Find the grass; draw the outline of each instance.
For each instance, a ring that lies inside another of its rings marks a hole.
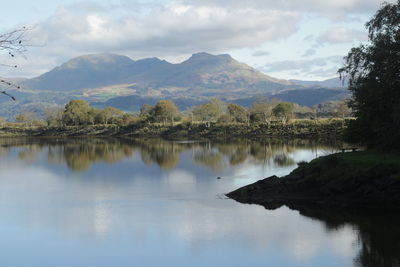
[[[378,165],[392,167],[400,169],[400,154],[384,152],[374,151],[363,151],[361,152],[342,153],[340,156],[344,162],[351,166],[362,168],[366,168]]]

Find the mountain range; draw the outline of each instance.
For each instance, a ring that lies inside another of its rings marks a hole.
[[[194,54],[188,59],[180,63],[175,64],[156,58],[148,58],[134,61],[130,57],[108,53],[85,55],[74,58],[37,77],[29,79],[19,79],[14,81],[23,89],[11,91],[19,101],[16,105],[1,98],[0,116],[11,117],[24,110],[32,110],[43,114],[43,109],[53,106],[62,106],[71,99],[81,98],[90,102],[95,106],[102,107],[109,105],[126,110],[134,111],[139,109],[142,104],[147,103],[151,104],[161,99],[172,99],[182,108],[187,108],[193,105],[204,103],[211,97],[218,97],[228,101],[247,104],[260,96],[269,98],[274,97],[310,106],[330,99],[343,98],[346,94],[345,88],[337,78],[321,82],[276,79],[234,59],[229,54],[215,55],[202,52]]]

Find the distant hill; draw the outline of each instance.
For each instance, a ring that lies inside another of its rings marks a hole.
[[[271,92],[284,89],[292,85],[290,82],[270,77],[245,64],[238,62],[228,55],[213,55],[206,53],[193,54],[189,59],[179,64],[173,64],[157,58],[149,58],[135,61],[125,56],[106,53],[81,56],[71,60],[38,77],[24,81],[23,85],[27,88],[37,90],[62,91],[72,91],[119,85],[132,88],[144,94],[150,89],[158,90],[191,92],[191,94],[203,94],[208,91],[215,92],[223,92],[227,91],[234,92]]]
[[[335,77],[337,78],[333,78],[321,81],[313,81],[293,80],[289,80],[291,83],[308,87],[315,87],[334,88],[340,88],[344,89],[347,88],[347,82],[345,82],[341,81],[339,77]]]
[[[284,91],[272,96],[283,101],[297,103],[301,105],[311,107],[326,101],[335,100],[341,100],[349,97],[350,93],[351,92],[338,89],[315,88],[317,89],[304,89]]]
[[[335,89],[317,88],[319,89],[303,89],[283,91],[276,94],[271,94],[259,95],[234,99],[227,99],[224,97],[220,97],[221,100],[239,104],[248,107],[261,98],[268,99],[278,99],[282,101],[292,102],[304,106],[311,107],[326,101],[335,100],[341,100],[349,97],[349,92],[341,90]],[[91,106],[102,108],[109,106],[115,107],[127,111],[138,111],[144,103],[145,104],[155,105],[160,99],[169,99],[174,101],[180,110],[185,110],[193,106],[194,106],[206,103],[209,99],[205,98],[185,97],[142,97],[135,95],[130,96],[123,96],[112,98],[104,102],[90,102]]]

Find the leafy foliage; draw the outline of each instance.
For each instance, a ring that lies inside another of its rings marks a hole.
[[[90,107],[86,101],[82,100],[72,100],[65,106],[65,110],[63,114],[62,119],[66,125],[86,125],[90,122],[90,118],[89,113],[91,108]]]
[[[272,110],[273,114],[283,122],[285,123],[292,119],[293,115],[294,105],[291,103],[285,102],[284,102],[277,104]]]
[[[156,121],[167,123],[165,122],[169,121],[172,123],[177,116],[179,112],[178,108],[177,107],[172,101],[168,100],[160,100],[154,107],[154,114]]]
[[[345,64],[339,71],[343,79],[348,77],[349,83],[349,88],[353,95],[350,105],[354,112],[357,118],[349,127],[348,136],[352,141],[359,141],[364,142],[370,147],[379,147],[385,149],[400,149],[400,0],[396,4],[385,3],[366,25],[369,33],[369,43],[352,49],[345,58]]]
[[[229,103],[227,107],[229,115],[233,118],[234,122],[241,122],[241,123],[249,121],[248,120],[248,112],[246,108],[240,105],[232,103]]]

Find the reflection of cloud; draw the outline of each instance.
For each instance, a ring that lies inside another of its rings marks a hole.
[[[30,178],[24,177],[20,174],[28,170],[21,167],[19,171],[0,171],[2,185],[13,183],[12,177],[22,177],[19,183],[14,184],[14,188],[8,188],[9,194],[1,194],[7,202],[11,201],[16,190],[27,197],[18,204],[21,209],[15,211],[22,219],[17,223],[24,225],[34,222],[44,227],[51,227],[66,233],[72,237],[80,239],[83,234],[86,238],[97,237],[108,238],[127,229],[142,229],[138,232],[145,234],[144,239],[149,240],[145,233],[155,227],[160,234],[157,238],[166,239],[177,238],[191,244],[193,250],[200,250],[216,243],[239,247],[248,253],[264,254],[277,249],[284,252],[291,261],[307,263],[321,253],[334,250],[337,255],[350,258],[353,254],[352,245],[356,234],[345,228],[332,232],[326,232],[323,226],[317,221],[308,220],[287,208],[267,212],[263,207],[252,205],[243,205],[230,200],[205,199],[197,195],[200,201],[193,201],[196,193],[193,189],[196,179],[190,172],[181,170],[171,172],[157,183],[149,182],[137,184],[108,184],[75,180],[70,180],[67,186],[62,178],[38,168],[29,168],[32,174]],[[145,203],[135,206],[133,211],[131,205],[122,205],[118,200],[122,200],[127,203],[142,203],[133,190],[140,186],[140,193],[150,196],[151,209]],[[178,190],[182,194],[193,197],[191,201],[175,200],[167,201],[159,196],[171,196]],[[59,205],[65,205],[66,201],[72,203],[59,210]],[[32,193],[31,183],[37,184]],[[27,206],[32,212],[24,213]],[[160,188],[164,182],[169,186]],[[131,236],[136,239],[137,234]],[[45,186],[49,182],[51,186]],[[207,186],[213,186],[212,182]],[[3,215],[4,210],[0,210]]]
[[[169,190],[173,191],[174,192],[178,191],[185,192],[193,192],[195,188],[196,184],[196,180],[193,174],[187,171],[181,170],[175,170],[165,175],[167,176],[163,178],[162,182],[166,184]]]
[[[113,213],[110,207],[103,200],[101,196],[100,199],[98,203],[94,206],[93,217],[93,230],[96,235],[101,236],[106,236],[110,230],[112,223],[116,218],[113,218]]]

